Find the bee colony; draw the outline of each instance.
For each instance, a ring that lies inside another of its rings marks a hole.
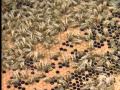
[[[2,0],[2,90],[120,90],[120,0]]]

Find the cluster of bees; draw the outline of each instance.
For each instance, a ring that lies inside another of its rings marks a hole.
[[[115,75],[120,75],[120,20],[119,1],[116,7],[110,6],[110,15],[97,18],[90,16],[90,22],[84,22],[84,19],[79,22],[79,18],[84,18],[83,14],[79,15],[81,12],[77,13],[73,9],[75,16],[69,15],[65,15],[66,18],[64,24],[66,25],[62,25],[60,21],[54,20],[53,17],[58,19],[55,15],[60,15],[69,13],[71,11],[64,12],[73,5],[74,7],[76,4],[76,9],[77,11],[77,6],[82,5],[86,5],[85,9],[87,8],[89,0],[82,0],[86,4],[82,4],[80,0],[65,0],[63,6],[61,0],[57,0],[52,2],[51,0],[49,2],[41,0],[39,1],[44,4],[40,4],[40,9],[45,6],[46,13],[47,15],[43,17],[47,17],[47,21],[43,22],[41,21],[40,26],[41,31],[37,30],[37,28],[33,28],[37,31],[30,31],[25,28],[29,27],[31,23],[26,22],[26,27],[19,32],[18,30],[12,32],[11,27],[15,25],[12,25],[12,23],[6,23],[11,25],[9,29],[4,23],[3,26],[3,34],[12,34],[13,41],[11,40],[15,47],[9,46],[12,48],[4,47],[3,50],[3,61],[2,65],[3,69],[2,72],[3,78],[6,78],[6,74],[8,77],[11,72],[12,74],[7,81],[2,80],[7,85],[3,85],[3,89],[8,88],[4,90],[11,90],[15,89],[22,90],[28,90],[28,88],[31,90],[114,90],[113,86],[115,82]],[[92,8],[95,9],[91,4],[98,4],[96,2],[101,3],[98,8],[99,14],[103,8],[107,10],[109,6],[107,0],[100,0],[95,1],[93,0],[93,3],[90,3],[91,9]],[[31,5],[36,2],[33,0],[32,4],[19,2],[15,0],[17,3],[17,10],[21,9],[22,5],[24,6],[28,6],[31,8],[37,8],[39,5],[37,4]],[[54,4],[55,2],[55,5],[60,3],[62,7],[58,14],[57,10],[59,6],[54,9],[54,16],[52,17],[50,11],[52,6],[55,7]],[[5,17],[7,16],[5,12],[10,12],[4,5],[3,12],[3,16]],[[34,48],[40,41],[40,50],[38,47],[35,52]],[[41,15],[37,16],[38,21],[44,19]],[[8,42],[5,37],[5,41],[3,38],[3,45],[6,46],[5,42],[9,43]],[[39,84],[38,87],[32,87],[35,83]],[[84,8],[80,7],[81,11],[82,9],[85,14]],[[93,10],[95,15],[97,15],[96,10]],[[11,12],[8,16],[12,18]],[[24,7],[22,12],[28,7]],[[37,20],[34,24],[38,25]],[[36,12],[36,10],[31,10],[32,12]],[[20,24],[22,29],[24,25]],[[67,35],[72,32],[71,36]],[[48,2],[46,7],[45,2]],[[10,3],[5,5],[10,6]],[[12,29],[15,30],[17,26]],[[70,2],[67,5],[66,2]],[[38,12],[40,12],[45,9],[43,9]],[[3,20],[3,23],[7,20]],[[93,24],[92,21],[96,21]],[[32,45],[33,42],[36,45]],[[45,54],[40,54],[39,52],[43,53]],[[51,54],[52,51],[55,54]],[[72,24],[73,26],[68,27]],[[51,44],[52,40],[54,43]],[[90,15],[91,10],[89,10]],[[9,18],[6,19],[9,21]],[[23,39],[22,36],[20,36],[23,35]],[[8,8],[11,9],[13,8]],[[68,23],[67,21],[68,18]],[[29,35],[27,36],[24,35]],[[16,41],[15,39],[16,36]]]

